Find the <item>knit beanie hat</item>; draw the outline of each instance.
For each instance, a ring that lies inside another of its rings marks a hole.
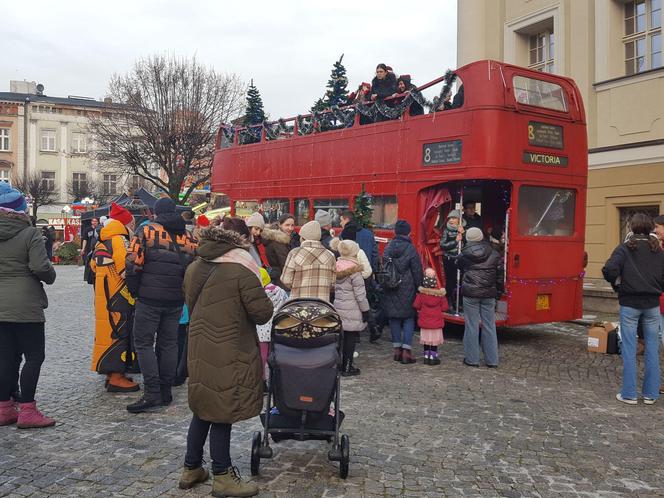
[[[484,237],[482,232],[479,228],[475,227],[470,227],[466,232],[466,240],[469,242],[477,242],[482,241]]]
[[[427,288],[433,289],[437,288],[437,279],[433,276],[432,276],[426,275],[428,276],[424,276],[423,281],[422,287]]]
[[[265,287],[269,284],[271,283],[271,279],[266,269],[261,267],[260,270],[260,274],[262,286]]]
[[[196,220],[197,227],[198,226],[202,228],[208,227],[210,224],[210,220],[204,215],[199,215]]]
[[[403,235],[405,236],[410,234],[411,232],[411,227],[409,223],[405,220],[398,220],[395,225],[395,234],[398,235]]]
[[[354,223],[347,223],[345,227],[341,230],[340,238],[344,240],[356,240],[357,232],[359,227]]]
[[[447,219],[454,218],[462,219],[461,218],[461,216],[460,211],[455,209],[450,211],[447,216]]]
[[[264,229],[265,225],[265,222],[263,217],[260,213],[256,212],[255,212],[247,219],[246,223],[247,227],[256,227],[262,229]]]
[[[355,241],[349,240],[341,240],[338,245],[337,250],[342,257],[351,258],[356,258],[359,252],[359,245]]]
[[[128,210],[114,202],[111,205],[110,214],[109,218],[119,221],[124,225],[130,224],[133,219],[133,216]]]
[[[320,241],[321,237],[321,227],[318,221],[313,220],[308,222],[302,226],[299,233],[300,237],[305,240]]]
[[[176,205],[174,201],[169,197],[164,197],[157,200],[154,205],[154,212],[157,216],[161,214],[172,213],[176,213]]]
[[[331,226],[332,222],[331,216],[330,216],[329,212],[320,209],[316,211],[315,216],[315,221],[318,221],[321,227],[330,226]]]
[[[27,209],[27,203],[24,195],[19,191],[13,188],[6,182],[0,180],[0,208],[2,208],[19,212],[25,212]]]

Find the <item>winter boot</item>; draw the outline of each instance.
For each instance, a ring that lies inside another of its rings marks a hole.
[[[237,467],[230,467],[225,472],[218,474],[214,474],[214,478],[212,491],[211,495],[217,498],[236,497],[249,497],[257,495],[259,491],[257,484],[253,482],[246,482],[242,480]]]
[[[107,387],[107,392],[112,393],[122,393],[135,392],[140,390],[139,385],[131,380],[121,373],[113,373],[109,375]]]
[[[138,414],[136,413],[150,412],[154,410],[163,406],[163,402],[161,396],[157,394],[157,397],[148,397],[145,395],[137,401],[133,403],[126,406],[127,412]]]
[[[191,469],[185,466],[182,473],[179,483],[179,489],[189,489],[196,485],[196,484],[204,482],[208,480],[209,474],[208,470],[202,467]]]
[[[13,424],[17,422],[18,418],[18,413],[15,404],[13,400],[9,400],[0,402],[0,426],[4,426]]]
[[[441,362],[438,356],[438,352],[436,351],[431,351],[430,354],[429,365],[439,365],[442,363]]]
[[[401,359],[401,363],[404,364],[409,364],[416,363],[416,359],[413,357],[412,352],[410,349],[403,348],[403,351]]]
[[[394,350],[394,355],[393,357],[394,361],[401,361],[402,359],[403,349],[400,347],[395,347]]]
[[[38,428],[49,427],[55,425],[55,420],[44,416],[36,407],[36,402],[28,403],[19,403],[19,411],[17,423],[17,427],[21,429],[32,428]]]

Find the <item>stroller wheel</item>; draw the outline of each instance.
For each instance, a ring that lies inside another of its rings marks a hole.
[[[259,472],[260,460],[260,450],[262,439],[261,432],[257,431],[253,435],[252,439],[251,458],[251,472],[252,476],[256,476]]]
[[[344,433],[341,438],[340,446],[341,452],[340,469],[339,474],[342,479],[346,479],[348,475],[349,468],[350,450],[350,445],[348,436]]]

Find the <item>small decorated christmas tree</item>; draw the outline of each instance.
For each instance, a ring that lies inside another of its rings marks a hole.
[[[364,183],[362,186],[362,190],[355,198],[353,211],[355,219],[359,226],[370,229],[373,210],[372,201],[372,196],[366,192]]]
[[[245,113],[244,122],[245,126],[256,125],[263,123],[266,119],[266,115],[264,111],[262,99],[259,90],[254,86],[252,78],[247,93],[247,105]]]
[[[323,110],[328,109],[333,106],[342,106],[348,104],[348,89],[347,91],[348,80],[346,76],[346,70],[342,62],[344,54],[342,54],[338,61],[334,63],[332,71],[326,87],[325,95],[322,99],[318,99],[311,109],[311,112],[319,112]]]

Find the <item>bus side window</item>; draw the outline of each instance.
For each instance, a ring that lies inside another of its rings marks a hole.
[[[267,217],[268,223],[273,223],[277,222],[279,217],[283,214],[289,213],[290,207],[290,203],[289,199],[283,198],[278,199],[263,199],[263,212]]]
[[[310,203],[309,199],[295,199],[295,213],[294,213],[296,224],[297,226],[301,226],[310,221],[310,217],[309,210]]]
[[[372,199],[372,225],[376,228],[389,229],[393,229],[398,217],[398,204],[396,196],[374,196]]]

